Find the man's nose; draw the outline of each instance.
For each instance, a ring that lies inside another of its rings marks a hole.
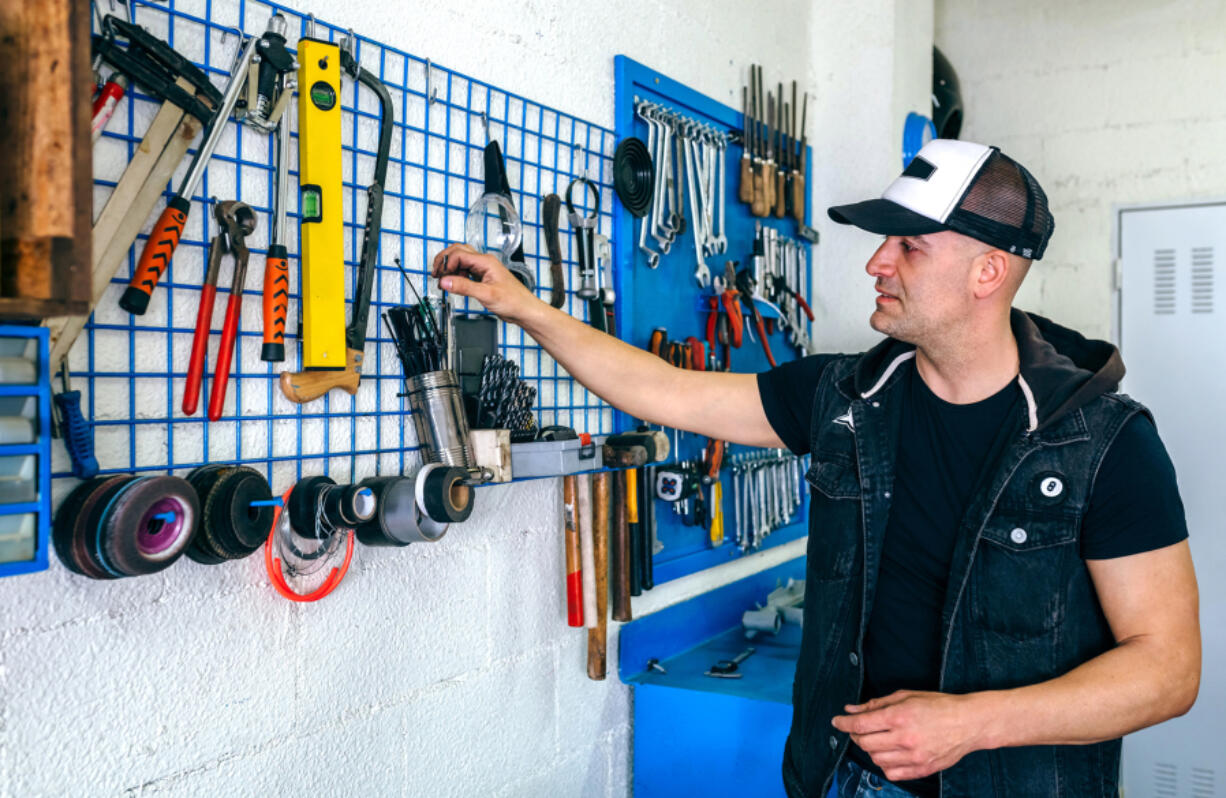
[[[875,252],[866,265],[866,272],[875,278],[887,277],[893,274],[895,267],[891,253],[891,242],[888,238]]]

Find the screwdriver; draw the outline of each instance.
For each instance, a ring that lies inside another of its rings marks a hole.
[[[778,116],[776,131],[778,138],[778,150],[779,156],[776,164],[775,181],[775,191],[773,208],[776,218],[782,218],[784,214],[786,155],[784,143],[785,139],[785,121],[787,117],[787,105],[783,100],[783,85],[781,81],[778,86],[776,109]]]
[[[743,112],[743,153],[740,164],[740,180],[738,194],[740,201],[747,204],[751,204],[753,200],[753,169],[751,156],[752,144],[752,119],[749,107],[748,95],[749,91],[747,86],[742,86]]]
[[[807,136],[805,130],[807,110],[807,92],[805,91],[803,100],[800,129],[799,154],[799,162],[793,186],[793,216],[799,223],[804,223],[806,202],[805,179],[807,152],[806,148]]]

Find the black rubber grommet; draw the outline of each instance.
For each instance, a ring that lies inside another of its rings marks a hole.
[[[614,188],[621,203],[636,218],[645,217],[650,208],[654,190],[655,168],[646,144],[642,140],[635,137],[627,137],[621,141],[615,151],[613,163]]]
[[[129,575],[146,575],[158,572],[170,566],[184,553],[191,541],[200,517],[199,501],[195,489],[184,479],[172,476],[155,476],[136,479],[127,485],[110,503],[100,526],[102,552],[117,571]],[[170,516],[165,519],[158,517],[164,514]]]
[[[422,496],[425,512],[432,519],[439,522],[456,523],[465,521],[471,514],[474,504],[473,489],[463,483],[467,476],[466,470],[456,467],[436,467],[426,473]]]

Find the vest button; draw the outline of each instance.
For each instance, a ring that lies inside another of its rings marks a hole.
[[[830,736],[828,741],[831,748],[833,750],[837,749],[838,743],[836,736]]]
[[[1019,527],[1012,530],[1010,534],[1010,538],[1014,543],[1019,545],[1024,543],[1027,539],[1027,532],[1023,529]]]
[[[857,654],[854,651],[849,654],[849,659],[850,663],[853,667],[859,665],[859,659]]]

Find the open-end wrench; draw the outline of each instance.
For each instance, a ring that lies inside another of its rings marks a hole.
[[[703,258],[703,243],[697,193],[694,184],[694,170],[691,162],[687,167],[687,185],[690,197],[691,216],[694,221],[694,229],[695,253],[697,265],[694,275],[695,279],[701,287],[706,288],[710,283],[711,272]],[[685,151],[687,159],[692,158],[692,151],[686,146]]]
[[[647,268],[656,269],[659,264],[660,254],[646,245],[648,226],[654,224],[658,201],[659,168],[657,167],[654,178],[652,202],[650,212],[641,219],[639,223],[640,227],[638,244],[639,250],[647,256]],[[654,151],[657,134],[657,128],[644,114],[645,103],[636,100],[636,113],[646,124],[648,128],[648,151],[654,158]]]
[[[716,138],[716,173],[715,181],[716,211],[718,222],[718,232],[714,237],[717,253],[722,254],[727,251],[728,242],[725,233],[725,200],[726,166],[725,160],[727,143],[727,137],[719,134]]]

